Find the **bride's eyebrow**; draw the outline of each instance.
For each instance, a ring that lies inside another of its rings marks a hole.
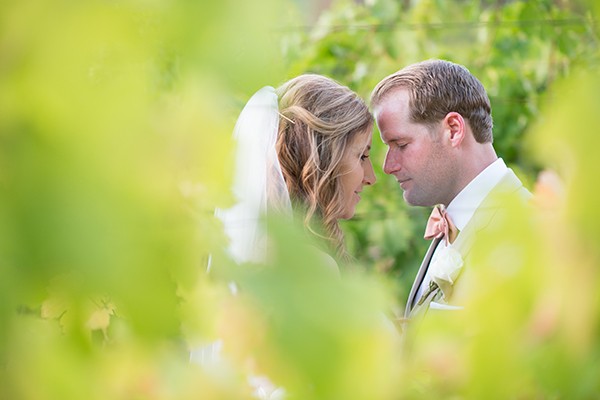
[[[361,150],[356,152],[356,156],[360,158],[362,158],[362,157],[366,155],[364,154],[370,152],[371,146],[372,145],[367,145],[366,147]]]
[[[367,151],[370,151],[371,147],[371,145],[368,145],[364,148],[358,148],[357,146],[356,151],[361,154]]]

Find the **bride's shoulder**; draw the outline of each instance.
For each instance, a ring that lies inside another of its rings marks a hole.
[[[334,273],[335,273],[339,278],[340,274],[339,266],[333,257],[329,254],[321,251],[322,261],[323,259],[323,265],[329,270]]]
[[[334,274],[338,277],[340,277],[340,271],[339,266],[336,260],[328,253],[315,245],[309,245],[310,248],[314,253],[322,266],[328,271]]]

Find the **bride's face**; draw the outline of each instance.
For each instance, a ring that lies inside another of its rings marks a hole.
[[[341,171],[340,184],[343,195],[344,209],[340,219],[349,219],[354,215],[356,206],[360,200],[360,193],[365,185],[371,185],[375,183],[376,179],[370,157],[369,156],[372,140],[372,129],[370,126],[366,131],[357,135],[345,150],[341,163]]]

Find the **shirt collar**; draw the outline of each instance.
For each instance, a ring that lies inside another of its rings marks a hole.
[[[455,225],[460,231],[464,228],[471,218],[475,211],[490,192],[500,181],[508,169],[502,158],[499,158],[481,172],[468,184],[462,190],[450,203],[447,208],[447,212]]]

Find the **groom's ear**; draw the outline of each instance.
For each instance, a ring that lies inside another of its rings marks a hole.
[[[460,113],[454,112],[449,112],[444,118],[443,123],[444,129],[448,134],[448,138],[452,147],[457,147],[461,144],[465,137],[466,133],[466,124],[464,119]]]

